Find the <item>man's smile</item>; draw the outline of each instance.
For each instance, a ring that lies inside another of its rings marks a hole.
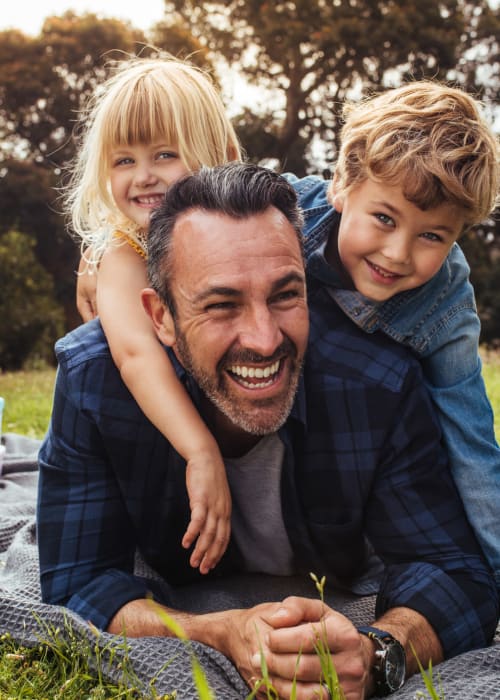
[[[242,364],[235,364],[228,368],[228,372],[237,383],[247,388],[254,389],[260,389],[269,387],[277,381],[281,373],[280,371],[281,359],[265,366],[256,367]]]

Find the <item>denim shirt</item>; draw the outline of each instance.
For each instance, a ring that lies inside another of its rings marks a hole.
[[[498,515],[498,500],[500,493],[500,450],[495,438],[493,414],[481,373],[481,363],[478,351],[480,328],[472,285],[469,280],[470,269],[461,248],[455,243],[437,275],[420,287],[397,294],[385,302],[373,302],[356,291],[341,288],[342,282],[336,270],[325,259],[324,251],[330,234],[336,234],[341,216],[326,199],[329,182],[313,175],[300,179],[291,174],[285,174],[295,189],[305,219],[304,231],[309,285],[325,285],[334,301],[357,326],[369,333],[380,331],[412,350],[421,362],[427,386],[437,409],[454,479],[465,505],[467,513],[500,586],[500,519]]]

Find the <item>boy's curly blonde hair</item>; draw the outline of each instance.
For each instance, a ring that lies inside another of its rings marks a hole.
[[[368,178],[393,185],[402,184],[404,196],[423,211],[446,202],[460,207],[466,214],[465,229],[484,221],[498,204],[500,174],[498,138],[482,114],[481,104],[462,90],[431,81],[415,81],[359,102],[346,104],[343,111],[344,124],[341,133],[341,147],[335,171],[335,192],[347,191]]]

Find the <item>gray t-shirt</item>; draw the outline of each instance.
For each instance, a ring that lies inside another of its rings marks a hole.
[[[243,555],[246,571],[278,575],[290,575],[295,573],[292,566],[293,554],[283,520],[280,492],[281,474],[284,455],[284,445],[277,434],[272,434],[263,438],[244,456],[236,459],[225,459],[227,476],[232,495],[232,533]]]

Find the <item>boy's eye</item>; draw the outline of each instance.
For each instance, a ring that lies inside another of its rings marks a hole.
[[[443,238],[440,235],[433,232],[426,232],[420,235],[422,236],[422,237],[432,242],[443,242]]]
[[[394,222],[393,218],[386,214],[382,213],[376,213],[375,216],[381,223],[387,226],[394,226]]]

